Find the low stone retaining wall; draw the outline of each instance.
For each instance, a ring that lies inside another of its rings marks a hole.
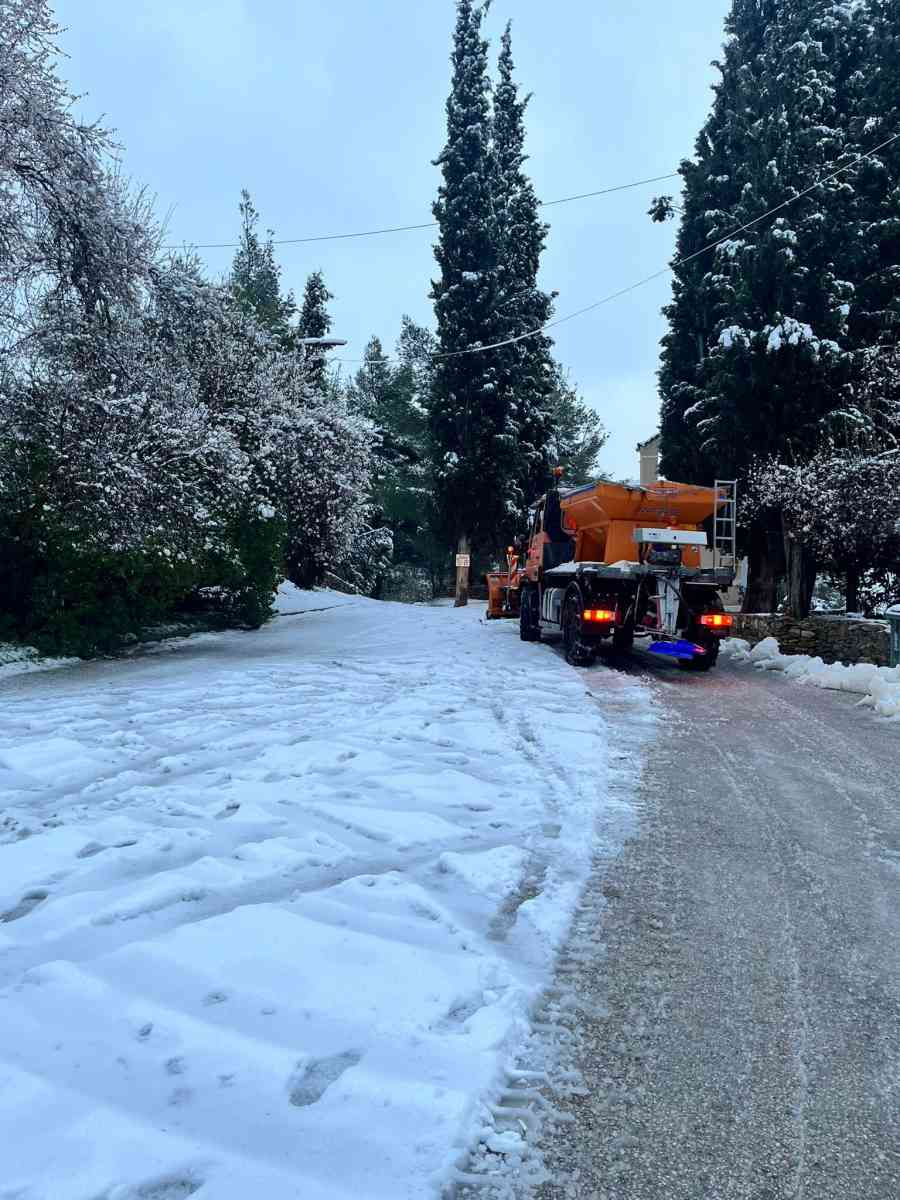
[[[754,645],[768,636],[776,638],[782,653],[818,656],[827,663],[840,662],[851,664],[862,662],[883,666],[889,664],[889,630],[886,622],[850,618],[828,614],[815,614],[801,620],[781,615],[757,614],[734,614],[734,636],[740,637]]]

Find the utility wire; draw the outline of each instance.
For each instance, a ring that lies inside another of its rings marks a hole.
[[[435,354],[430,356],[432,360],[436,360],[483,352],[511,345],[535,336],[597,309],[674,271],[676,267],[686,264],[772,216],[864,160],[870,158],[900,138],[900,133],[897,133],[828,174],[819,178],[802,191],[775,206],[757,217],[686,256],[675,260],[667,266],[580,309],[553,320],[537,328],[507,339],[481,346],[473,346],[462,350]],[[382,359],[360,359],[338,358],[330,360],[365,365],[393,361],[389,356]]]
[[[272,245],[289,245],[361,238],[433,228],[437,228],[437,222],[422,223],[345,233],[273,240]],[[627,190],[676,177],[679,173],[675,172],[549,201],[541,202],[540,207],[548,207]],[[176,250],[187,246],[192,249],[219,249],[240,247],[241,243],[235,242],[199,244],[185,242],[166,245],[163,249]]]
[[[519,335],[481,346],[471,346],[461,350],[435,354],[431,358],[438,360],[483,352],[508,346],[533,337],[594,310],[672,272],[675,268],[686,264],[788,207],[820,186],[835,178],[860,162],[876,154],[900,138],[900,133],[896,133],[870,150],[859,155],[848,163],[827,175],[819,178],[796,195],[782,202],[750,221],[663,268],[626,287],[620,289],[587,306]]]

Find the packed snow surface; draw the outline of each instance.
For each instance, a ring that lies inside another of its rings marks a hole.
[[[751,649],[750,643],[740,638],[726,639],[723,644],[724,651],[735,661],[752,663],[757,669],[781,671],[791,678],[817,687],[854,693],[861,696],[860,703],[873,708],[878,715],[900,719],[900,667],[889,668],[863,663],[848,665],[840,663],[827,664],[819,657],[782,654],[775,637],[767,637]]]
[[[604,724],[579,675],[548,647],[522,644],[512,622],[482,623],[483,607],[400,606],[281,588],[278,618],[260,632],[199,635],[123,662],[96,663],[4,683],[0,695],[0,1197],[33,1200],[248,1200],[398,1200],[434,1196],[473,1143],[504,1153],[487,1105],[500,1090],[597,848],[595,822],[611,805]]]

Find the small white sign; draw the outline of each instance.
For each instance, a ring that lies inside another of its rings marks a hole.
[[[707,546],[707,534],[702,531],[694,531],[666,528],[635,528],[634,533],[634,540],[639,543],[681,545]]]
[[[464,567],[468,568],[470,565],[470,554],[456,554],[456,567]]]

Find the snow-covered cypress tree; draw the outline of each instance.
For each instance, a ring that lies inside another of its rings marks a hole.
[[[538,286],[538,274],[548,228],[539,218],[537,195],[523,168],[526,161],[524,117],[529,97],[520,97],[514,74],[510,24],[502,36],[498,81],[493,100],[493,141],[495,176],[495,204],[500,242],[499,265],[499,310],[506,337],[514,337],[544,326],[552,314],[552,298]],[[501,386],[510,408],[510,433],[515,435],[518,491],[515,503],[521,511],[547,487],[550,478],[549,459],[556,371],[551,354],[552,339],[539,333],[500,350]]]
[[[706,481],[715,476],[717,468],[703,448],[695,417],[709,404],[705,363],[720,326],[734,314],[736,298],[730,266],[736,260],[738,274],[748,245],[742,238],[724,244],[716,253],[698,254],[709,242],[740,223],[734,217],[750,167],[747,160],[753,146],[750,130],[761,117],[760,88],[761,54],[767,21],[774,15],[774,0],[735,0],[725,24],[726,34],[711,113],[696,139],[694,158],[681,163],[683,186],[682,212],[673,267],[673,299],[664,311],[670,327],[663,339],[659,378],[661,402],[661,469],[668,478]],[[671,215],[671,206],[656,202],[650,214],[659,220]]]
[[[710,480],[714,474],[743,476],[756,455],[799,457],[812,452],[824,435],[836,436],[852,397],[853,351],[847,319],[859,257],[859,205],[851,171],[828,181],[825,177],[857,153],[850,126],[866,47],[866,27],[853,0],[736,0],[726,24],[727,37],[712,114],[698,140],[695,162],[684,164],[685,202],[678,247],[680,259],[721,238],[723,244],[675,267],[675,283],[661,370],[663,467],[668,475]],[[766,570],[768,531],[758,524],[751,540],[751,582],[746,602],[755,607],[773,599],[772,563]],[[767,579],[766,596],[757,595],[755,584],[760,573]],[[784,201],[791,203],[772,218],[758,219]],[[823,183],[799,198],[818,177]]]
[[[239,246],[234,257],[229,283],[230,289],[241,310],[252,315],[259,324],[283,342],[289,338],[289,323],[295,309],[293,296],[282,297],[280,282],[280,268],[275,259],[271,230],[265,242],[261,242],[256,229],[259,218],[248,191],[244,189],[241,194],[240,210],[241,230]]]
[[[498,227],[493,195],[495,176],[492,154],[487,45],[481,35],[483,11],[468,0],[458,0],[452,59],[452,83],[447,105],[447,142],[437,161],[443,177],[433,210],[440,230],[435,254],[441,272],[432,289],[437,325],[438,347],[431,397],[430,423],[435,467],[436,524],[462,555],[474,547],[489,545],[506,526],[515,503],[515,431],[511,429],[508,395],[501,385],[500,363],[495,351],[466,352],[502,338],[503,328],[497,309],[500,286]],[[467,574],[457,574],[456,604],[466,604],[468,596]]]
[[[860,246],[864,259],[849,315],[849,324],[858,341],[867,346],[900,344],[900,139],[883,148],[857,168],[856,185],[861,197]],[[870,29],[869,51],[862,76],[855,131],[856,139],[865,151],[873,148],[900,131],[900,2],[896,0],[868,0],[859,17]]]

